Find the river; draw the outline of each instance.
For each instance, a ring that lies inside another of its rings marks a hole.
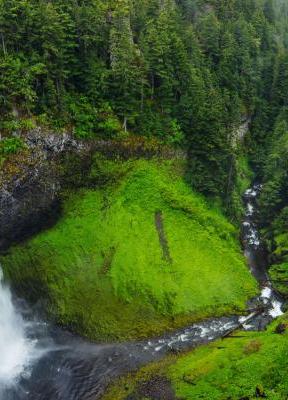
[[[110,381],[120,375],[138,368],[148,363],[159,359],[172,352],[186,350],[212,341],[227,334],[238,328],[249,330],[262,329],[281,313],[282,301],[278,294],[274,291],[267,274],[267,256],[257,228],[257,197],[261,190],[261,185],[255,184],[252,188],[246,191],[244,197],[246,212],[242,227],[242,242],[251,272],[259,283],[262,294],[248,302],[248,316],[232,316],[210,319],[162,337],[136,343],[104,344],[91,343],[42,321],[35,311],[28,307],[25,302],[14,297],[0,274],[0,354],[1,358],[0,369],[0,400],[84,400],[100,398]]]

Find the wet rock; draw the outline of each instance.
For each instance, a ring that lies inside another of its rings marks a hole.
[[[74,140],[68,135],[60,135],[44,132],[39,128],[37,128],[28,133],[25,137],[26,149],[19,155],[11,157],[0,170],[0,250],[5,250],[11,242],[21,239],[34,233],[42,227],[47,226],[55,221],[59,214],[60,207],[59,198],[63,177],[63,170],[61,167],[61,155],[69,153],[76,153],[80,154],[83,150],[83,144]]]
[[[281,324],[278,324],[275,330],[276,335],[277,334],[281,334],[285,333],[287,329],[287,325],[283,323],[279,323]]]
[[[262,385],[258,385],[256,388],[256,397],[259,398],[265,398],[267,397],[264,391],[264,387],[263,389]]]
[[[273,320],[273,319],[269,314],[265,313],[264,313],[257,316],[251,321],[250,321],[248,325],[249,325],[248,328],[245,329],[248,331],[265,331],[267,327]]]
[[[247,302],[247,307],[248,311],[253,312],[251,311],[260,310],[258,311],[263,310],[264,307],[262,299],[258,296],[251,299]]]
[[[143,383],[137,390],[140,396],[153,400],[176,400],[175,393],[172,387],[171,383],[166,377],[156,376],[147,382]]]
[[[62,134],[56,134],[44,132],[41,128],[38,127],[30,131],[25,137],[25,141],[27,145],[31,148],[41,149],[47,157],[62,153],[68,151],[78,151],[84,148],[83,143],[73,139],[70,135],[66,133]]]
[[[139,396],[137,394],[133,393],[129,395],[124,399],[127,400],[141,400]]]

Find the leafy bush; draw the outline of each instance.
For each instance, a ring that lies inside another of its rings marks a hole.
[[[36,126],[35,120],[31,118],[24,118],[20,119],[11,118],[1,122],[0,128],[4,131],[9,134],[16,131],[28,131],[35,128]]]
[[[105,103],[96,108],[92,105],[86,97],[83,96],[79,98],[72,97],[68,97],[70,120],[74,127],[74,133],[77,138],[86,139],[92,138],[96,136],[102,136],[100,137],[110,138],[122,132],[122,127],[118,119],[113,112],[109,104]]]
[[[119,135],[122,131],[122,127],[120,122],[116,115],[114,114],[112,109],[110,105],[106,103],[102,105],[102,106],[98,111],[97,115],[98,119],[98,128],[99,134],[100,134],[107,138],[107,137],[110,138],[116,135],[120,136]]]
[[[26,131],[28,131],[33,129],[37,126],[36,125],[35,121],[31,118],[26,118],[28,119],[22,119],[20,122],[20,129]]]
[[[248,355],[251,354],[255,353],[259,351],[262,345],[262,343],[258,340],[254,339],[256,340],[251,340],[250,342],[246,343],[243,350],[244,354]]]
[[[13,137],[9,138],[6,138],[1,141],[0,142],[0,155],[5,156],[5,155],[14,154],[18,152],[20,150],[24,148],[24,144],[22,139],[18,137]]]
[[[183,144],[184,139],[184,135],[178,122],[176,119],[173,119],[170,124],[170,127],[167,139],[167,143],[173,145],[179,145]]]

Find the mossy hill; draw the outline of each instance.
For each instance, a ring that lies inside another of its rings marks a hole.
[[[171,356],[160,362],[147,366],[134,375],[132,374],[120,380],[108,390],[102,400],[146,400],[160,398],[155,396],[161,394],[163,399],[172,400],[198,400],[202,399],[209,400],[243,399],[251,400],[259,398],[264,398],[272,400],[287,400],[288,366],[287,362],[288,348],[287,315],[272,324],[266,332],[239,332],[234,334],[235,337],[219,341],[180,356]]]
[[[211,207],[204,198],[193,192],[184,180],[185,162],[181,160],[156,160],[110,161],[96,154],[89,180],[98,183],[93,187],[66,194],[61,218],[54,227],[44,231],[25,243],[13,247],[1,260],[5,274],[19,292],[27,294],[32,302],[42,298],[46,299],[48,312],[58,323],[92,339],[106,340],[139,338],[158,334],[206,317],[243,312],[246,300],[256,293],[257,284],[250,275],[239,245],[237,230],[226,219],[219,208]]]

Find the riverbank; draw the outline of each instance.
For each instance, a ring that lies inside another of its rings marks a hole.
[[[287,330],[288,322],[287,315],[277,320],[265,332],[236,332],[224,341],[219,340],[208,345],[200,347],[192,352],[181,355],[172,355],[162,361],[148,366],[136,373],[121,379],[103,396],[103,400],[116,400],[161,399],[174,400],[178,399],[189,400],[198,400],[202,399],[219,400],[231,398],[236,399],[250,399],[265,398],[273,400],[287,400],[288,374],[287,358],[288,350],[288,334]]]
[[[261,192],[262,186],[256,184],[244,194],[244,202],[246,211],[243,223],[242,238],[245,254],[247,258],[251,272],[257,280],[262,290],[259,299],[253,299],[250,303],[258,312],[250,317],[238,320],[243,324],[234,326],[217,341],[198,348],[185,354],[170,355],[159,362],[148,365],[137,372],[122,378],[111,386],[102,400],[135,400],[142,399],[195,400],[202,399],[221,400],[225,398],[244,399],[268,398],[269,399],[286,400],[288,382],[286,378],[288,370],[286,360],[288,349],[288,316],[282,313],[283,300],[274,290],[268,274],[268,261],[264,245],[261,239],[257,224],[257,200]],[[268,326],[277,316],[278,319]],[[243,330],[237,332],[239,328]]]

